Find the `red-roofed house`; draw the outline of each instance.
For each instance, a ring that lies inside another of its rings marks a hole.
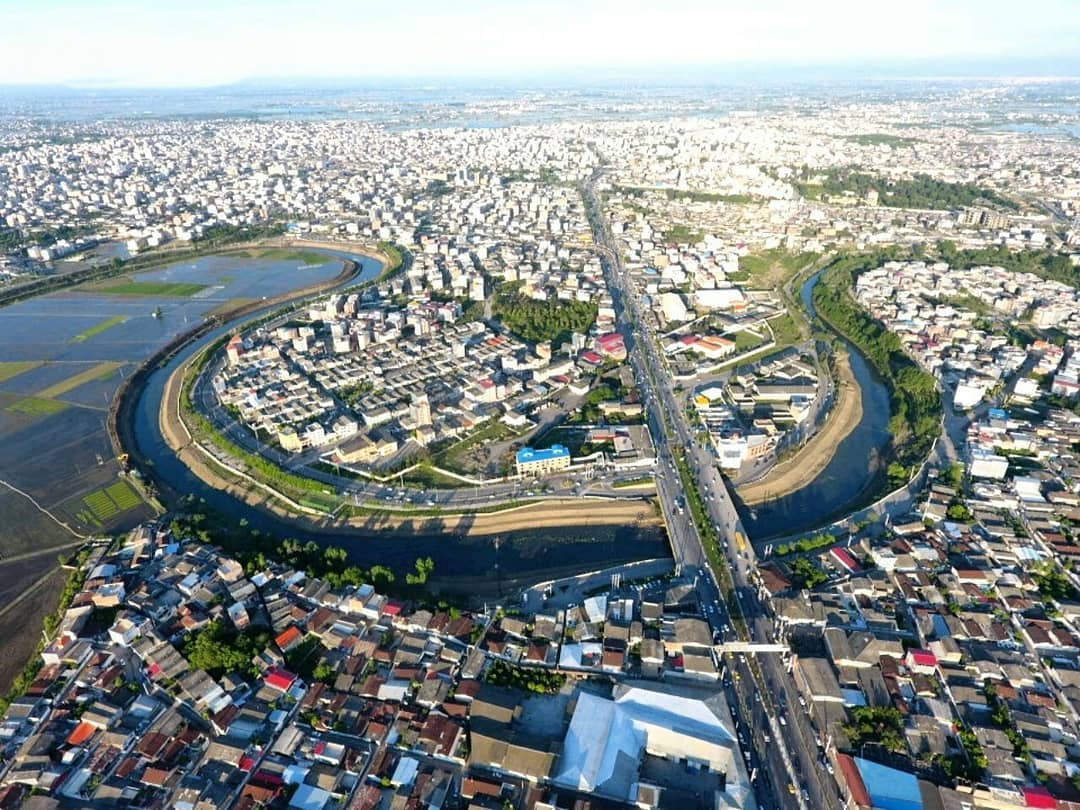
[[[938,662],[936,656],[931,652],[927,650],[917,649],[910,649],[904,662],[912,672],[924,674],[928,675],[933,674],[936,670]]]
[[[286,692],[290,689],[297,679],[295,675],[283,669],[276,668],[267,672],[264,680],[267,685],[282,692]]]
[[[839,565],[850,573],[855,574],[861,573],[863,569],[862,565],[858,562],[848,550],[843,548],[836,547],[830,550],[830,554]]]
[[[858,768],[850,755],[837,753],[837,772],[838,782],[847,789],[847,793],[850,798],[850,804],[858,808],[871,807],[872,803],[867,789]]]
[[[596,344],[598,349],[601,354],[619,361],[625,360],[627,355],[625,343],[622,335],[616,332],[612,332],[601,336],[596,339]]]
[[[302,631],[295,626],[290,626],[276,637],[275,642],[282,652],[287,652],[296,647],[303,641],[304,635]]]
[[[96,726],[87,722],[80,722],[67,738],[67,744],[74,746],[78,746],[90,739],[97,730]]]

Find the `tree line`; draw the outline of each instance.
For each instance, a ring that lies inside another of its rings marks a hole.
[[[921,209],[948,210],[980,204],[988,204],[1010,210],[1018,210],[1017,203],[991,190],[973,184],[942,181],[925,174],[915,174],[911,179],[893,179],[878,177],[849,169],[831,169],[823,172],[823,179],[811,178],[811,171],[805,166],[796,186],[802,196],[813,199],[826,195],[840,195],[849,192],[862,197],[872,190],[878,191],[880,205],[888,207]]]
[[[820,314],[836,329],[859,348],[872,364],[890,391],[891,416],[889,424],[895,463],[909,469],[921,464],[940,431],[941,399],[935,378],[920,367],[904,350],[899,338],[857,304],[850,292],[858,275],[896,257],[896,250],[885,250],[869,254],[852,254],[840,256],[823,271],[813,291],[814,304]]]
[[[191,538],[220,547],[243,565],[248,576],[266,569],[275,562],[305,572],[308,576],[320,578],[333,588],[371,584],[381,591],[416,596],[436,569],[431,557],[419,558],[414,563],[415,572],[406,573],[404,584],[399,581],[395,572],[390,566],[377,564],[368,568],[348,563],[349,555],[347,549],[337,546],[323,546],[313,541],[301,542],[291,537],[275,542],[275,538],[258,530],[249,528],[244,520],[236,524],[206,510],[186,512],[176,515],[170,525],[173,535],[179,538]]]

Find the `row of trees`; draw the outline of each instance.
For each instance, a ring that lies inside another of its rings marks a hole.
[[[549,670],[537,668],[515,666],[504,661],[496,660],[488,670],[485,676],[485,680],[493,685],[510,687],[540,693],[554,693],[559,691],[565,683],[566,678],[564,674]]]
[[[784,556],[795,553],[803,553],[812,551],[832,545],[840,541],[837,537],[827,532],[823,532],[812,536],[809,536],[791,543],[778,545],[775,550],[776,555],[780,556]]]
[[[939,432],[942,406],[936,381],[932,375],[922,369],[906,354],[898,337],[860,307],[850,294],[855,278],[862,272],[896,257],[896,250],[887,250],[869,254],[852,254],[839,257],[823,272],[814,288],[814,303],[819,313],[865,354],[891,391],[891,414],[889,429],[893,436],[893,446],[897,463],[908,469],[922,462]]]
[[[195,241],[215,246],[225,245],[245,241],[277,237],[285,234],[285,225],[281,222],[262,225],[235,225],[225,224],[215,225],[205,229],[202,235]]]
[[[241,563],[249,575],[265,569],[274,561],[323,579],[333,588],[369,583],[384,591],[397,591],[414,595],[418,587],[426,584],[436,566],[430,557],[417,559],[414,564],[416,572],[407,574],[405,580],[406,587],[396,587],[397,577],[393,569],[385,565],[377,564],[367,568],[349,563],[349,551],[339,546],[323,546],[313,541],[303,542],[290,538],[275,542],[273,537],[247,527],[245,520],[236,525],[219,516],[203,511],[191,511],[175,517],[170,525],[175,536],[193,538],[220,546]]]

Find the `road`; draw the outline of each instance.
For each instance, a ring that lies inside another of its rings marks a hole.
[[[750,641],[773,641],[777,631],[770,609],[757,583],[756,558],[751,545],[734,541],[737,533],[746,533],[718,470],[713,452],[699,443],[687,420],[686,402],[677,396],[641,307],[640,298],[622,264],[622,260],[596,194],[596,182],[604,171],[596,170],[581,189],[593,214],[594,240],[602,256],[604,269],[618,320],[624,332],[629,362],[641,387],[649,425],[657,451],[657,491],[668,521],[677,569],[685,576],[694,576],[707,618],[720,639],[736,639],[732,613],[737,612],[744,618]],[[760,806],[807,809],[840,807],[837,784],[825,774],[815,736],[780,656],[770,654],[753,657],[727,655],[723,681],[729,702],[738,719],[738,732],[748,760],[748,769],[759,768],[755,789]],[[684,449],[686,462],[694,475],[706,507],[722,539],[719,550],[726,556],[734,587],[735,605],[724,603],[716,574],[710,567],[704,544],[685,504],[673,451],[676,446]]]

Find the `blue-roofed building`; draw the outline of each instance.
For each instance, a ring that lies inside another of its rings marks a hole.
[[[873,808],[883,810],[923,810],[923,803],[917,777],[913,774],[856,757],[854,761],[871,802]]]
[[[518,451],[516,455],[516,468],[519,476],[540,476],[570,468],[571,460],[570,451],[564,446],[557,443],[548,448],[538,449],[527,447]]]

